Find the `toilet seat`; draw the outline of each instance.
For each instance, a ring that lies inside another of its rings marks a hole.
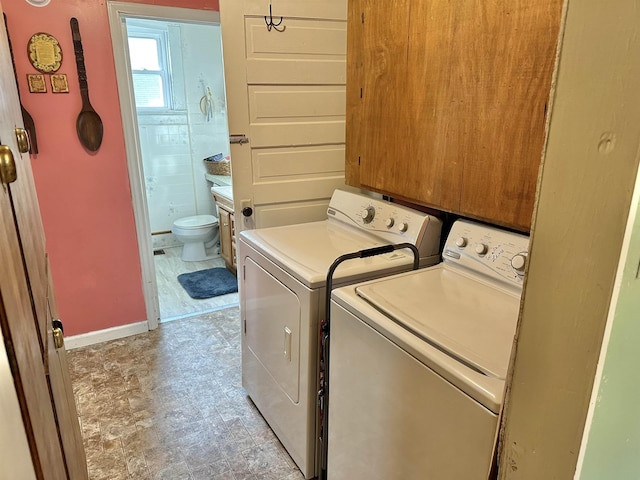
[[[185,230],[199,229],[205,227],[209,227],[218,225],[218,220],[215,216],[211,215],[196,215],[194,216],[186,217],[178,219],[174,222],[174,226],[178,227]]]

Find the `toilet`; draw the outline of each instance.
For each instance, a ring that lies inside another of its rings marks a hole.
[[[206,248],[211,248],[218,242],[219,236],[218,219],[212,215],[196,215],[182,218],[175,220],[172,227],[172,232],[178,240],[183,242],[182,261],[199,261],[211,258],[206,252]]]

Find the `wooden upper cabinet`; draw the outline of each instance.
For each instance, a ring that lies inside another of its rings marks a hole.
[[[440,0],[400,0],[385,2],[373,0],[349,0],[347,74],[346,180],[348,184],[380,192],[397,198],[524,231],[529,230],[537,180],[545,136],[546,113],[555,61],[562,0],[527,2],[519,0],[475,0],[454,3]]]

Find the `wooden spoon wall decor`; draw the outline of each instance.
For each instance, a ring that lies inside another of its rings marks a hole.
[[[82,102],[82,108],[77,118],[76,127],[78,137],[82,145],[89,151],[94,152],[100,148],[103,136],[103,124],[100,117],[90,104],[88,90],[86,71],[84,63],[84,56],[78,22],[77,18],[71,18],[70,23],[72,34]]]

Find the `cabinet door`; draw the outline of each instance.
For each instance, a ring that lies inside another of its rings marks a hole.
[[[490,221],[523,230],[529,230],[545,136],[545,126],[562,6],[562,0],[526,1],[503,0],[490,2],[479,1],[465,2],[464,15],[450,11],[443,36],[453,42],[452,74],[440,82],[448,85],[445,101],[438,106],[439,116],[448,115],[451,106],[456,135],[447,142],[443,154],[453,153],[463,165],[459,212],[465,215]],[[446,58],[439,63],[443,67],[449,62]],[[442,137],[443,131],[435,131],[437,137]]]
[[[218,206],[218,215],[220,235],[220,256],[224,259],[227,266],[232,265],[232,247],[231,226],[230,213],[226,210]]]
[[[430,37],[427,45],[426,32],[431,23],[425,12],[413,12],[416,7],[427,10],[427,3],[408,0],[381,2],[373,0],[355,0],[349,2],[347,61],[346,179],[348,184],[390,194],[396,197],[447,210],[458,205],[462,164],[452,156],[442,156],[443,139],[435,136],[436,131],[443,130],[447,136],[448,118],[435,118],[437,103],[444,98],[438,78],[424,74],[428,55],[448,47],[436,32],[429,31]],[[410,16],[421,28],[411,28]],[[416,58],[410,62],[407,57],[410,51]],[[408,39],[410,32],[416,37]]]
[[[350,4],[348,24],[347,79],[347,145],[346,182],[409,201],[525,230],[529,227],[545,133],[546,109],[554,63],[562,0],[546,0],[534,3],[518,0],[501,0],[490,2],[474,0],[454,5],[450,2],[417,0],[378,2],[374,0],[352,0]]]
[[[230,213],[229,218],[230,229],[231,241],[231,264],[233,272],[235,273],[237,269],[236,254],[236,238],[235,221],[235,217],[233,213]]]

